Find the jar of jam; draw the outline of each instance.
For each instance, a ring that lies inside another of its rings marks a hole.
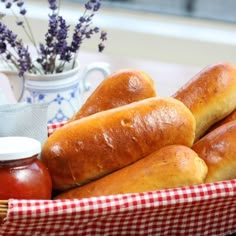
[[[38,158],[39,154],[41,151],[41,145],[39,141],[31,138],[25,137],[0,137],[0,200],[6,200],[10,198],[21,199],[51,199],[52,189],[52,183],[50,175],[47,168],[44,165]]]

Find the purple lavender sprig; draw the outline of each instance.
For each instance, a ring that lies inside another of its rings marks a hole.
[[[72,62],[72,68],[73,68],[81,46],[84,41],[91,38],[96,34],[100,32],[100,42],[98,45],[98,51],[101,52],[105,49],[104,43],[107,39],[107,34],[105,31],[101,31],[97,26],[93,26],[93,19],[96,12],[101,8],[101,0],[89,0],[84,4],[85,9],[83,14],[80,18],[74,29],[71,42],[68,42],[68,35],[70,27],[59,13],[60,4],[60,0],[48,0],[49,6],[51,13],[49,14],[48,29],[45,35],[45,42],[37,44],[29,23],[26,17],[27,12],[24,6],[24,1],[18,0],[1,0],[7,9],[11,9],[14,4],[18,7],[19,11],[18,12],[23,20],[22,20],[12,11],[16,19],[17,26],[21,26],[38,53],[36,61],[40,67],[33,64],[33,60],[28,48],[24,45],[22,40],[17,38],[17,36],[4,25],[0,21],[0,55],[7,61],[11,62],[18,70],[20,76],[23,76],[25,72],[34,73],[40,72],[45,74],[58,73],[63,71],[66,63]]]
[[[55,73],[53,72],[59,73],[63,71],[64,65],[65,63],[70,61],[71,59],[71,53],[67,44],[68,33],[69,27],[66,23],[66,22],[61,15],[60,17],[57,12],[56,12],[58,8],[57,9],[56,1],[49,1],[50,5],[50,10],[51,8],[53,14],[49,15],[49,28],[45,36],[45,46],[44,44],[40,44],[40,52],[41,56],[38,58],[37,62],[40,63],[43,69],[46,73]],[[57,64],[57,59],[62,62],[64,62],[57,65]]]
[[[14,16],[15,17],[17,26],[23,27],[22,28],[24,32],[27,36],[31,43],[37,48],[37,44],[33,33],[30,25],[26,16],[27,10],[25,9],[25,5],[24,1],[16,0],[11,1],[7,0],[0,0],[5,3],[5,8],[7,9],[11,9],[11,11]],[[18,9],[18,12],[21,16],[23,19],[23,20],[18,17],[18,16],[12,8],[14,4]]]
[[[23,76],[23,74],[27,71],[32,71],[34,67],[31,60],[30,55],[28,48],[23,45],[21,40],[17,39],[17,35],[7,28],[7,26],[0,22],[0,53],[3,59],[5,55],[5,60],[9,61],[18,69],[19,75],[19,76]]]
[[[80,48],[84,40],[90,38],[95,34],[100,32],[100,29],[97,27],[93,27],[92,24],[93,18],[96,12],[100,9],[101,5],[101,0],[90,0],[83,6],[85,6],[85,10],[83,16],[80,17],[78,23],[75,27],[75,29],[73,35],[73,39],[71,45],[71,52],[75,53],[75,55],[73,65],[75,64],[75,61]],[[98,49],[101,53],[104,49],[104,41],[107,40],[107,33],[103,31],[102,30],[100,37],[101,41],[98,45]]]

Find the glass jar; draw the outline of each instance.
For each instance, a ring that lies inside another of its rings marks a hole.
[[[52,184],[50,175],[47,168],[44,165],[38,158],[38,156],[41,151],[41,145],[39,141],[31,138],[25,137],[0,137],[0,200],[6,200],[10,198],[21,199],[51,199],[52,189]]]

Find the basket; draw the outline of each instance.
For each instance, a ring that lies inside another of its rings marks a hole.
[[[0,225],[0,235],[31,235],[124,235],[192,235],[212,235],[216,236],[229,235],[236,233],[236,179],[233,180],[171,189],[153,191],[144,193],[104,196],[73,200],[29,200],[9,199],[8,201],[0,200],[0,220],[2,217],[2,222]],[[57,128],[64,124],[54,124],[48,127],[48,131],[49,135]]]

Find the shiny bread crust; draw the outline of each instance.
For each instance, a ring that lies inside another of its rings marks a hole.
[[[232,121],[236,121],[236,109],[227,116],[223,119],[216,123],[211,127],[210,128],[208,131],[209,132],[222,125]]]
[[[154,84],[154,80],[145,72],[140,70],[134,69],[123,69],[115,72],[110,75],[101,82],[88,98],[79,110],[72,117],[68,122],[70,122],[96,113],[102,111],[125,105],[140,100],[151,97],[155,97],[156,93]]]
[[[194,116],[196,120],[196,134],[195,141],[202,137],[211,126],[220,120],[224,118],[236,109],[236,68],[233,64],[229,63],[219,63],[206,67],[190,80],[175,93],[172,97],[173,97],[181,101],[190,109]]]
[[[205,163],[191,148],[180,145],[170,145],[161,148],[142,159],[130,165],[97,180],[80,187],[67,191],[55,197],[55,199],[78,199],[98,196],[102,196],[118,194],[135,193],[171,188],[195,185],[204,183],[205,178],[207,174],[207,167]]]
[[[54,189],[64,190],[85,184],[126,166],[146,156],[164,146],[174,144],[179,144],[191,147],[195,136],[195,120],[192,114],[184,104],[176,99],[172,98],[164,98],[152,97],[120,107],[100,112],[72,122],[57,130],[49,137],[42,148],[41,159],[48,168],[51,174]]]
[[[222,125],[210,132],[193,145],[192,149],[204,160],[208,167],[208,172],[205,183],[208,183],[226,180],[236,179],[236,121],[232,121]]]

